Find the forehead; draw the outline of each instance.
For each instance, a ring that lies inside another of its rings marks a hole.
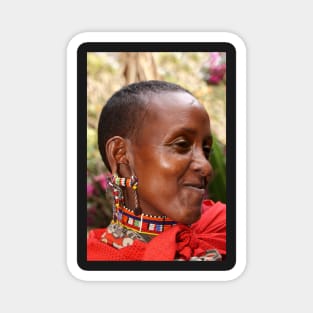
[[[180,128],[189,128],[200,134],[210,134],[210,123],[208,114],[202,105],[191,95],[185,92],[167,92],[156,95],[152,95],[149,99],[147,106],[147,111],[145,115],[143,123],[140,128],[142,133],[147,133],[155,132],[153,133],[162,135]]]

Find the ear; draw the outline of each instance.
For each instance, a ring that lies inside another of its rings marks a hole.
[[[119,169],[121,164],[128,165],[129,165],[129,162],[127,156],[127,144],[125,139],[119,136],[114,136],[107,141],[106,146],[106,153],[108,161],[112,171],[112,173],[117,173],[121,176],[123,174],[119,173],[118,172]]]

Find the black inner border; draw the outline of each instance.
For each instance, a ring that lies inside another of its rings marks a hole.
[[[225,42],[122,42],[115,43],[113,42],[86,42],[79,46],[77,52],[77,172],[77,262],[79,267],[84,270],[93,271],[169,271],[223,271],[232,269],[236,263],[236,49],[232,44]],[[87,142],[87,52],[226,52],[227,67],[226,70],[226,130],[227,146],[226,157],[227,161],[226,168],[226,175],[227,183],[226,187],[227,201],[227,215],[226,219],[227,225],[227,257],[221,262],[184,262],[162,261],[87,261],[87,247],[86,243],[87,215],[86,205],[87,201],[86,186],[87,182],[86,178],[87,158],[86,160]]]

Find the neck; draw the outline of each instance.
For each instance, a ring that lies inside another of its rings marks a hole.
[[[126,208],[127,207],[122,207],[117,210],[116,215],[116,219],[117,223],[121,224],[126,228],[133,230],[139,233],[150,235],[157,235],[169,229],[177,223],[165,216],[155,216],[142,213],[141,215],[135,215],[134,211]]]

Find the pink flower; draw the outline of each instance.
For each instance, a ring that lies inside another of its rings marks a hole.
[[[102,174],[99,175],[94,177],[95,182],[99,183],[102,189],[105,190],[106,190],[108,186],[107,181],[107,179],[106,175]]]
[[[211,52],[210,54],[210,58],[209,62],[211,67],[215,67],[219,65],[221,62],[221,56],[219,52]]]
[[[217,52],[212,52],[211,51],[209,60],[205,63],[203,69],[204,75],[204,79],[210,84],[217,84],[221,81],[222,81],[225,75],[226,71],[226,61],[223,53]]]
[[[95,187],[91,184],[87,184],[87,197],[91,197],[94,193],[95,191]]]
[[[208,82],[215,84],[218,84],[223,78],[225,74],[226,70],[226,64],[222,64],[212,68],[211,67],[211,72],[208,79]]]

